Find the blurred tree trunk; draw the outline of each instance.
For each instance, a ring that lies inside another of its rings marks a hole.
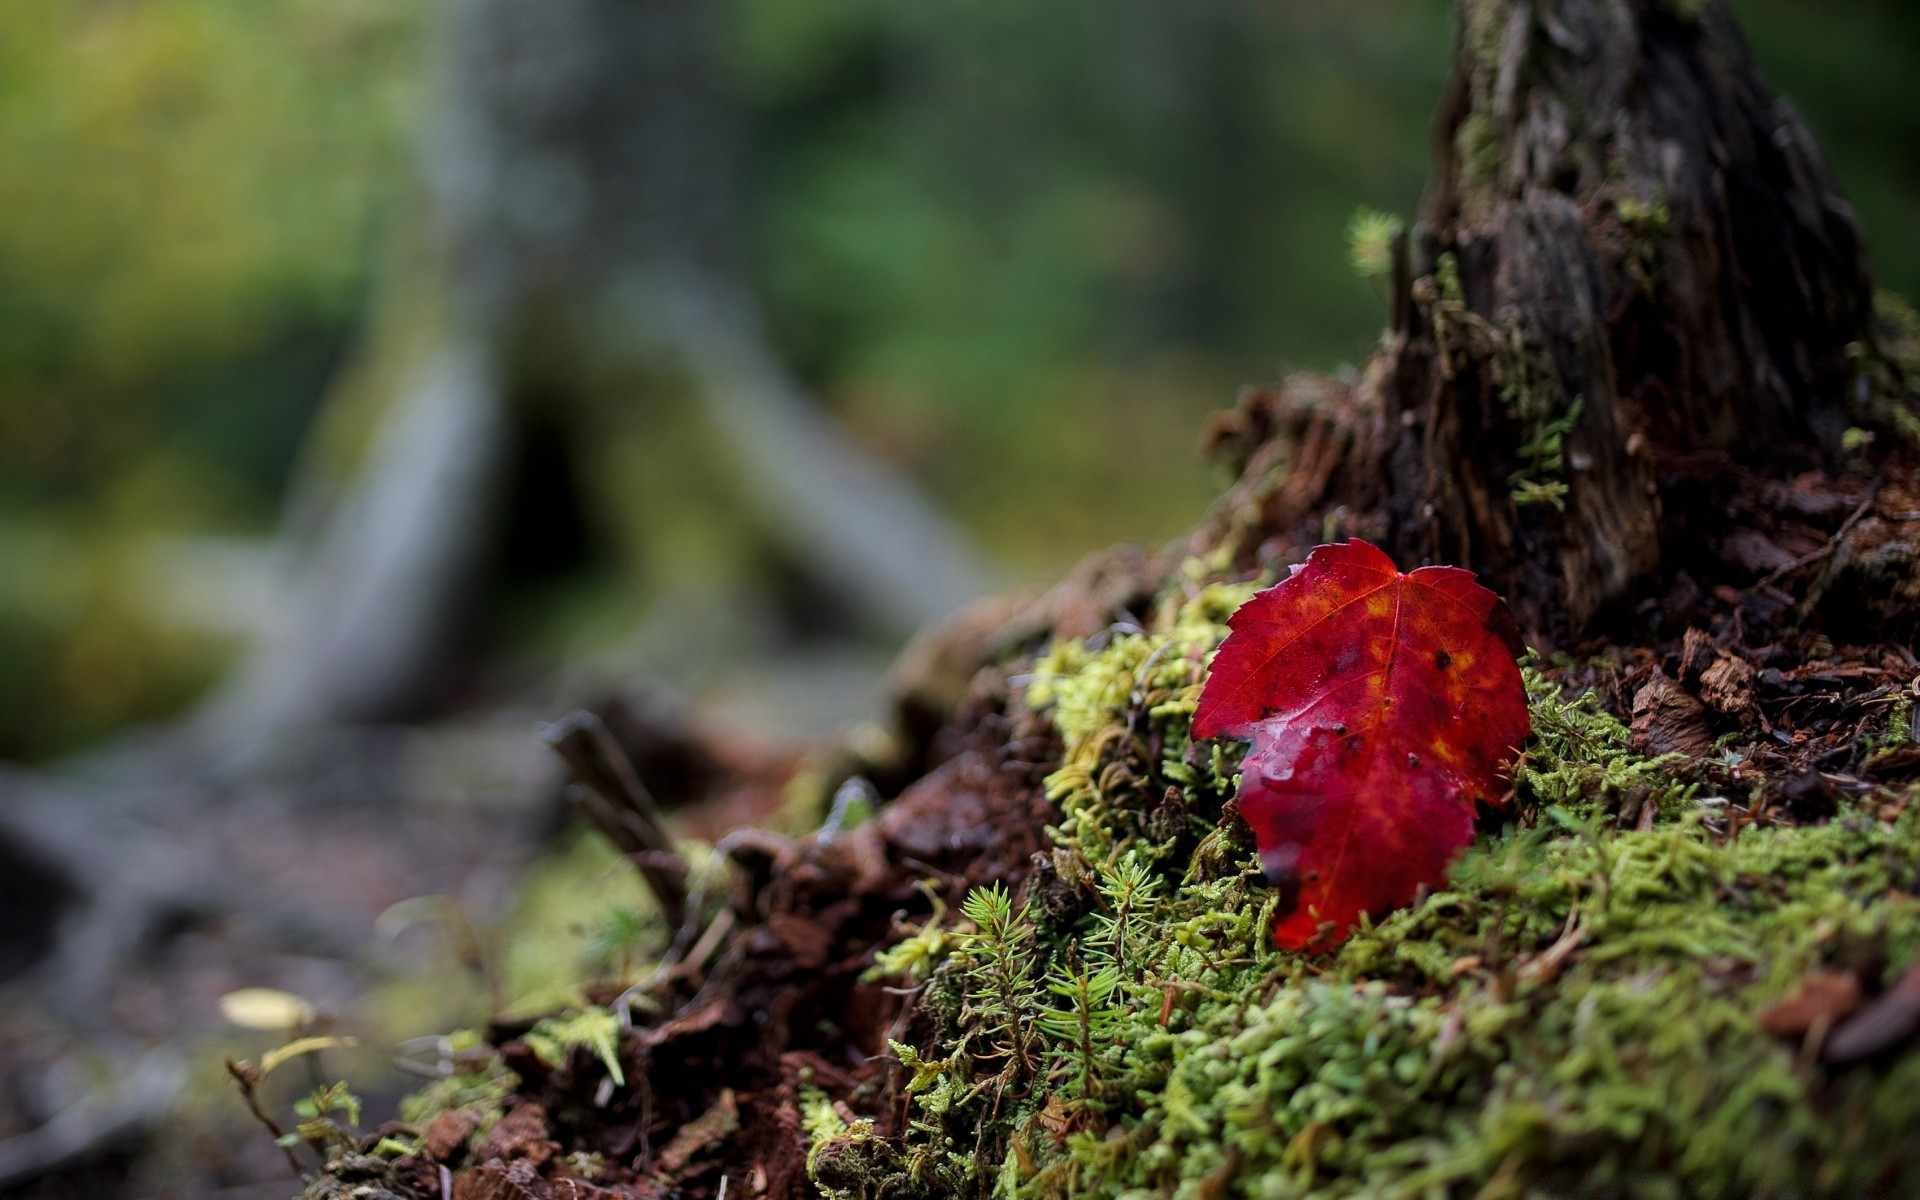
[[[941,616],[982,589],[988,575],[956,532],[908,483],[851,447],[787,369],[766,337],[741,257],[746,144],[714,43],[715,6],[705,0],[464,0],[447,8],[441,95],[425,147],[428,203],[423,237],[396,248],[390,328],[374,330],[375,352],[404,359],[355,465],[333,478],[310,462],[290,504],[285,537],[288,577],[276,624],[230,682],[180,729],[134,734],[93,759],[85,782],[0,777],[0,863],[19,875],[18,927],[0,933],[0,981],[34,967],[65,1012],[91,1013],[113,975],[161,935],[171,913],[241,914],[287,940],[348,955],[352,947],[220,860],[220,848],[161,825],[163,815],[186,827],[234,793],[216,779],[272,755],[278,733],[407,716],[432,698],[487,598],[532,408],[548,388],[589,392],[581,376],[679,373],[732,460],[761,532],[868,630],[896,636]],[[595,416],[583,399],[557,407],[578,443],[591,439]],[[621,403],[680,403],[676,398],[633,395]],[[332,803],[324,786],[293,802]]]
[[[541,419],[561,421],[576,444],[591,438],[587,377],[675,374],[686,379],[767,538],[860,625],[899,637],[983,590],[988,574],[955,531],[907,482],[854,448],[833,426],[770,345],[743,259],[746,134],[716,47],[716,7],[706,0],[465,0],[448,8],[436,116],[425,144],[427,247],[410,246],[401,261],[427,263],[434,327],[356,472],[300,505],[306,526],[281,624],[228,690],[207,709],[203,724],[225,743],[245,743],[270,730],[303,724],[393,718],[419,706],[483,598],[486,572],[501,543],[505,496],[520,454],[527,394],[562,397]]]

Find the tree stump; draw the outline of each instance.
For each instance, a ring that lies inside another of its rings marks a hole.
[[[1454,73],[1434,130],[1434,171],[1420,219],[1395,251],[1392,324],[1356,381],[1296,380],[1268,401],[1287,450],[1266,455],[1248,485],[1261,510],[1252,523],[1301,547],[1346,530],[1381,540],[1401,562],[1470,565],[1506,596],[1535,640],[1551,644],[1608,626],[1634,601],[1657,595],[1683,570],[1704,586],[1729,577],[1719,546],[1731,530],[1713,506],[1731,476],[1771,480],[1842,469],[1850,427],[1885,432],[1897,424],[1875,368],[1880,340],[1859,232],[1823,158],[1791,106],[1766,88],[1723,0],[1460,0]]]

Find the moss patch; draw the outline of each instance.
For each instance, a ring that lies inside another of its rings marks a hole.
[[[1537,671],[1527,672],[1535,732],[1516,780],[1518,820],[1483,837],[1459,862],[1449,889],[1360,930],[1331,957],[1296,956],[1271,947],[1272,898],[1221,808],[1234,789],[1232,748],[1191,743],[1187,731],[1207,661],[1251,583],[1180,590],[1137,629],[1055,646],[1035,667],[1024,702],[1051,713],[1066,750],[1047,787],[1065,816],[1054,834],[1053,874],[1024,900],[978,892],[956,937],[919,940],[908,959],[932,974],[922,1003],[935,1032],[898,1052],[909,1074],[914,1114],[903,1143],[878,1147],[823,1119],[815,1129],[814,1161],[836,1164],[815,1181],[832,1196],[911,1192],[1021,1196],[1515,1196],[1567,1192],[1656,1195],[1849,1194],[1909,1166],[1908,1098],[1920,1084],[1920,1056],[1831,1075],[1757,1025],[1756,1013],[1816,966],[1870,963],[1868,986],[1889,980],[1920,951],[1920,901],[1906,891],[1920,867],[1914,815],[1899,804],[1851,808],[1824,826],[1721,829],[1718,802],[1629,748],[1627,730],[1590,698],[1570,698]]]

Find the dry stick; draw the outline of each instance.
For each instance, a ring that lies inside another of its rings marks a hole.
[[[245,1102],[252,1113],[272,1134],[276,1144],[282,1151],[295,1175],[303,1181],[309,1176],[291,1147],[285,1142],[286,1134],[260,1103],[257,1092],[259,1077],[256,1069],[249,1063],[241,1063],[229,1057],[225,1063],[227,1071],[238,1084]]]
[[[1849,532],[1866,514],[1877,500],[1879,490],[1877,485],[1824,545],[1819,549],[1802,556],[1774,570],[1752,587],[1749,591],[1759,591],[1771,586],[1792,572],[1831,556]]]
[[[568,789],[581,813],[628,856],[647,882],[670,925],[677,928],[685,918],[688,867],[675,848],[661,812],[623,750],[597,715],[582,709],[541,730],[541,736],[567,764],[584,789]]]

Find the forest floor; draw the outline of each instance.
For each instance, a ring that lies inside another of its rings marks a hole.
[[[1902,467],[1878,475],[1723,481],[1739,526],[1714,546],[1718,584],[1676,573],[1668,594],[1621,621],[1622,634],[1526,664],[1532,727],[1506,818],[1488,821],[1445,889],[1363,927],[1330,955],[1290,954],[1271,945],[1275,904],[1233,806],[1238,749],[1188,737],[1197,694],[1228,615],[1296,551],[1267,545],[1187,544],[1155,556],[1125,549],[1091,560],[1046,596],[979,609],[932,637],[902,673],[903,733],[889,749],[840,747],[797,762],[731,762],[724,745],[681,744],[682,770],[663,773],[640,730],[623,739],[658,799],[690,814],[812,811],[813,831],[795,836],[749,827],[683,848],[688,875],[684,921],[636,924],[630,969],[582,985],[579,1004],[450,1036],[430,1056],[438,1078],[374,1133],[353,1130],[322,1088],[308,1104],[309,1196],[503,1197],[1013,1195],[1521,1195],[1531,1186],[1708,1195],[1897,1192],[1917,1169],[1909,1099],[1920,1075],[1920,847],[1910,781],[1920,776],[1920,663],[1905,643],[1845,644],[1829,634],[1899,583],[1875,575],[1920,524],[1920,495]]]
[[[395,1061],[395,1046],[526,1006],[542,1009],[569,1002],[580,979],[611,969],[623,920],[646,903],[644,886],[608,843],[567,821],[563,765],[536,733],[571,693],[551,685],[415,724],[301,731],[216,781],[139,767],[173,740],[160,730],[51,771],[0,770],[0,802],[9,816],[34,805],[61,813],[122,886],[120,909],[98,914],[61,893],[8,913],[5,953],[48,957],[0,960],[0,1194],[30,1200],[197,1197],[265,1200],[298,1190],[281,1151],[259,1133],[222,1061],[257,1057],[286,1035],[229,1019],[224,997],[261,987],[304,1002],[304,1032],[356,1040],[293,1064],[265,1090],[264,1103],[283,1112],[327,1071],[350,1077],[368,1113],[389,1113],[421,1080]],[[725,728],[752,728],[774,748],[820,727],[872,712],[884,664],[864,649],[822,647],[743,663],[706,655],[708,716]],[[656,678],[575,681],[603,712],[642,707],[673,687]],[[736,823],[767,820],[762,797],[738,792],[748,811],[688,814],[683,833],[712,842]],[[71,936],[50,945],[53,928],[103,915],[124,935],[95,945]],[[36,879],[9,862],[0,909]]]

